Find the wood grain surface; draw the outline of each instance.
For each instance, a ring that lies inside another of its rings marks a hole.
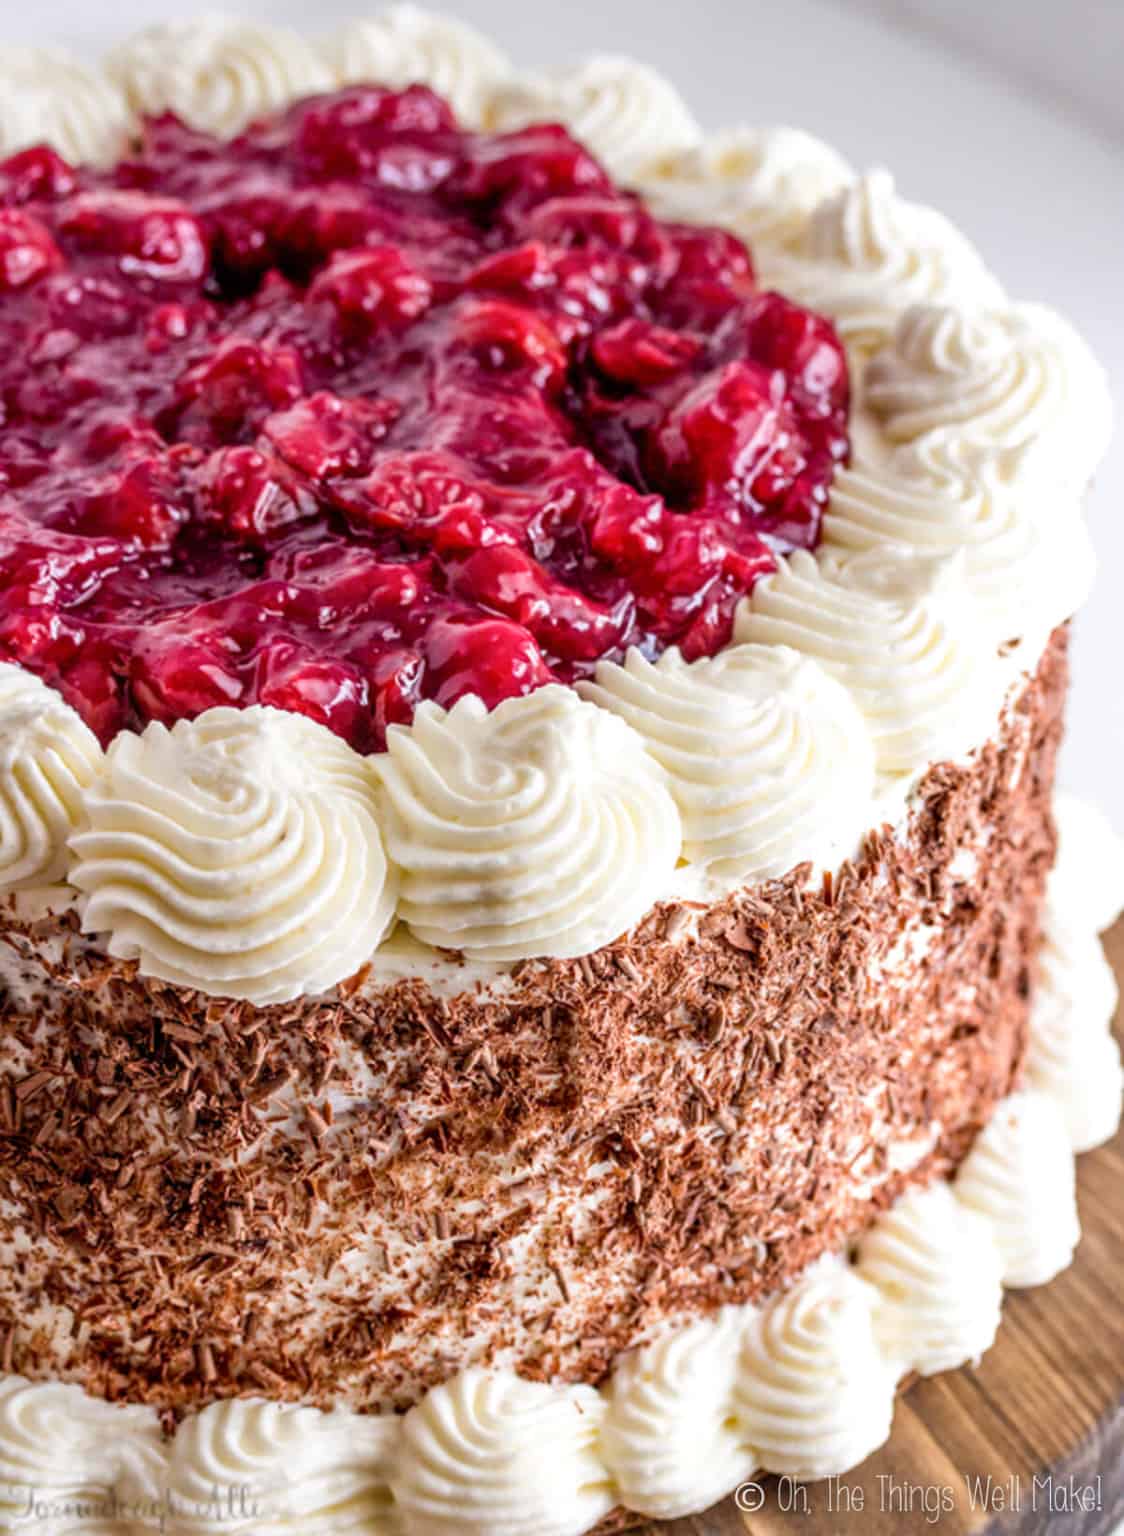
[[[898,1402],[891,1441],[864,1464],[837,1481],[801,1486],[769,1477],[743,1494],[744,1513],[732,1498],[702,1516],[642,1527],[644,1536],[896,1536],[933,1531],[939,1536],[1106,1536],[1124,1521],[1124,1138],[1121,1132],[1110,1144],[1079,1158],[1079,1199],[1083,1235],[1075,1263],[1046,1287],[1007,1294],[999,1339],[980,1365],[917,1382]],[[1105,937],[1106,949],[1124,991],[1124,918]],[[1117,1010],[1116,1031],[1124,1039],[1124,1016]]]

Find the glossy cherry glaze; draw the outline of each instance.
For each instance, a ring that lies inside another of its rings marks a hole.
[[[0,167],[0,651],[56,685],[105,741],[122,727],[192,716],[213,705],[267,703],[309,714],[368,752],[425,697],[447,704],[472,691],[491,704],[553,680],[570,682],[636,644],[650,656],[675,643],[690,657],[714,653],[730,639],[735,605],[785,549],[815,546],[833,469],[847,454],[848,380],[843,352],[829,322],[755,286],[749,251],[729,233],[658,221],[557,125],[501,136],[465,133],[429,90],[362,87],[302,103],[223,144],[166,117],[148,122],[138,154],[106,175],[74,170],[47,149],[23,152]]]

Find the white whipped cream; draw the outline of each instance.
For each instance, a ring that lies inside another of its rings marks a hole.
[[[1003,482],[996,467],[985,462],[970,467],[957,462],[940,439],[905,446],[882,462],[867,462],[858,450],[853,465],[837,470],[824,523],[822,548],[874,552],[895,544],[921,557],[942,557],[962,552],[962,574],[967,598],[976,609],[980,626],[993,640],[1005,640],[1031,632],[1044,635],[1072,614],[1088,594],[1092,576],[1090,549],[1082,527],[1063,518],[1051,524],[1030,514],[1024,501]]]
[[[889,1437],[896,1378],[874,1335],[875,1292],[842,1261],[829,1258],[817,1264],[749,1322],[742,1345],[735,1388],[735,1412],[739,1427],[767,1470],[806,1479],[822,1478],[857,1464]]]
[[[52,1382],[31,1383],[18,1376],[0,1377],[0,1526],[9,1531],[5,1516],[24,1517],[31,1489],[42,1499],[61,1499],[104,1494],[127,1481],[135,1482],[163,1464],[163,1448],[158,1415],[147,1407],[112,1405],[88,1395],[76,1386]]]
[[[645,175],[645,190],[655,208],[665,216],[697,223],[713,223],[732,228],[752,243],[785,243],[799,236],[816,206],[851,182],[854,174],[838,153],[812,135],[787,127],[757,128],[742,126],[715,135],[688,151],[667,155]]]
[[[138,115],[171,111],[195,128],[223,136],[233,136],[255,118],[286,106],[296,98],[328,90],[334,83],[332,74],[312,44],[294,30],[252,20],[214,13],[160,24],[138,33],[109,56],[105,67]]]
[[[713,1319],[702,1318],[624,1356],[616,1365],[607,1394],[607,1411],[601,1437],[602,1450],[621,1503],[630,1510],[657,1519],[674,1519],[709,1507],[757,1469],[756,1453],[746,1445],[733,1411],[735,1378],[740,1340],[750,1309],[730,1306]]]
[[[1079,336],[1055,313],[1037,304],[977,310],[958,295],[956,305],[920,305],[903,313],[890,343],[870,363],[864,378],[864,400],[892,442],[942,441],[947,451],[970,463],[983,455],[993,462],[1026,505],[1043,518],[1057,520],[1059,495],[1075,505],[1107,446],[1113,417],[1106,376]]]
[[[679,92],[663,76],[633,60],[612,55],[597,55],[566,76],[514,78],[495,94],[490,106],[490,121],[498,128],[513,128],[540,121],[559,121],[608,166],[614,176],[625,180],[648,173],[660,158],[698,145],[702,132]]]
[[[926,1188],[905,1193],[857,1244],[856,1271],[878,1291],[875,1332],[888,1357],[900,1362],[900,1376],[915,1371],[927,1376],[979,1358],[993,1343],[1000,1321],[1002,1295],[1000,1254],[988,1220],[956,1199],[947,1183],[940,1181]]]
[[[1054,812],[1058,841],[1057,859],[1048,879],[1047,894],[1050,927],[1055,930],[1072,929],[1079,933],[1099,933],[1111,926],[1124,908],[1124,841],[1097,807],[1066,791],[1055,791]]]
[[[1076,1205],[1074,1161],[1064,1121],[1052,1098],[1028,1089],[1001,1102],[958,1171],[953,1187],[957,1198],[988,1219],[995,1234],[1002,1259],[1004,1286],[1019,1287],[1045,1284],[1069,1264],[1080,1234]]]
[[[397,88],[423,82],[448,100],[457,115],[466,124],[484,126],[491,115],[490,105],[495,92],[510,79],[511,67],[505,55],[485,36],[453,17],[440,16],[409,5],[396,5],[376,16],[352,20],[321,44],[321,50],[335,79],[342,84],[373,81]]]
[[[875,773],[874,749],[862,717],[851,695],[817,663],[783,645],[732,645],[714,658],[685,662],[677,650],[669,650],[653,665],[632,649],[623,665],[600,663],[594,682],[578,686],[582,696],[622,717],[639,735],[664,770],[683,819],[685,859],[730,882],[781,876],[806,858],[832,866],[851,854],[869,825]]]
[[[1056,925],[1048,919],[1031,1006],[1028,1047],[1024,1065],[1026,1084],[1053,1098],[1064,1120],[1071,1147],[1077,1152],[1086,1151],[1112,1138],[1120,1123],[1124,1082],[1120,1051],[1110,1029],[1118,1001],[1117,983],[1094,931]]]
[[[391,727],[387,753],[376,760],[387,848],[401,875],[400,915],[419,939],[436,946],[461,949],[472,958],[571,957],[589,953],[636,923],[674,871],[682,840],[680,817],[656,765],[630,726],[560,686],[545,687],[525,697],[506,700],[490,713],[471,695],[448,710],[422,703],[411,728]]]
[[[762,249],[763,274],[769,283],[800,303],[832,315],[842,338],[850,347],[861,350],[880,346],[893,332],[903,309],[923,302],[1002,305],[1002,291],[971,244],[940,213],[899,199],[889,172],[876,169],[824,200],[785,250]]]
[[[378,828],[373,781],[367,762],[325,728],[302,716],[259,706],[245,710],[217,708],[168,729],[154,722],[140,736],[124,731],[112,742],[102,774],[85,790],[82,809],[88,826],[70,839],[74,860],[68,879],[83,893],[82,918],[86,931],[106,935],[110,954],[139,960],[142,973],[217,995],[241,997],[263,1004],[324,992],[353,974],[367,961],[391,924],[395,899]]]
[[[62,880],[68,860],[66,843],[79,818],[82,792],[99,771],[103,755],[99,743],[80,717],[57,693],[20,667],[0,662],[0,891],[25,890],[49,885]]]
[[[0,158],[35,144],[46,142],[71,163],[111,164],[126,151],[134,122],[124,95],[109,78],[58,49],[5,45],[0,51]]]
[[[402,1450],[392,1476],[393,1495],[411,1536],[459,1536],[487,1532],[489,1536],[580,1536],[612,1509],[616,1501],[597,1443],[605,1404],[593,1388],[550,1386],[471,1369],[431,1392],[402,1421]]]
[[[387,1466],[400,1426],[394,1418],[338,1412],[327,1414],[296,1405],[250,1400],[232,1400],[213,1404],[185,1420],[170,1447],[155,1484],[125,1481],[124,1494],[133,1506],[162,1499],[177,1513],[176,1528],[184,1536],[221,1536],[222,1531],[244,1531],[259,1536],[298,1530],[305,1536],[333,1536],[353,1528],[376,1536],[391,1507]]]
[[[979,654],[978,622],[963,594],[962,558],[933,559],[895,545],[858,553],[824,550],[819,559],[797,550],[758,583],[739,609],[735,635],[740,642],[789,646],[813,658],[851,691],[873,735],[879,769],[906,774],[938,760],[954,758],[987,738],[994,728],[1006,683],[1001,670]]]

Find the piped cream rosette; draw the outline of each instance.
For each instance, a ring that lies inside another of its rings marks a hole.
[[[511,1374],[470,1369],[432,1391],[402,1419],[399,1456],[392,1471],[391,1486],[406,1529],[421,1536],[451,1536],[455,1533],[487,1532],[489,1536],[580,1536],[610,1512],[617,1501],[598,1445],[605,1404],[598,1393],[588,1386],[555,1386],[525,1381]]]
[[[549,685],[524,698],[507,700],[490,712],[472,695],[447,710],[422,703],[410,728],[390,728],[387,753],[378,762],[383,820],[389,853],[401,876],[400,915],[418,938],[437,947],[456,948],[475,958],[501,960],[538,956],[573,957],[589,953],[628,929],[650,908],[654,892],[667,886],[683,844],[680,815],[657,766],[629,726],[563,687]]]
[[[126,151],[135,122],[124,93],[106,72],[91,68],[60,49],[4,45],[0,50],[0,158],[44,141],[70,162],[110,165]]]
[[[1115,921],[1124,905],[1124,845],[1097,809],[1062,792],[1055,799],[1055,817],[1058,829],[1058,855],[1048,883],[1044,939],[1032,1001],[1025,1073],[1027,1083],[1056,1102],[1072,1149],[1081,1153],[1111,1138],[1120,1122],[1124,1080],[1120,1051],[1111,1029],[1119,998],[1116,981],[1097,936]]]
[[[485,110],[489,125],[504,130],[544,121],[563,121],[575,136],[625,181],[645,172],[658,157],[685,152],[699,143],[702,132],[679,92],[660,74],[633,60],[611,55],[596,55],[570,73],[558,76],[516,76],[499,86]]]
[[[0,153],[44,138],[75,161],[109,161],[126,146],[135,111],[173,108],[218,133],[303,93],[378,70],[388,82],[428,81],[480,126],[551,112],[587,135],[613,171],[635,178],[663,210],[750,233],[764,279],[835,317],[851,352],[858,398],[853,462],[837,478],[820,559],[794,555],[743,610],[733,661],[603,667],[590,697],[558,707],[585,746],[608,744],[580,767],[551,738],[551,701],[515,700],[499,724],[469,700],[398,738],[379,774],[311,722],[264,711],[123,735],[106,756],[50,692],[5,668],[0,711],[13,711],[5,769],[4,887],[53,877],[68,865],[65,843],[84,807],[89,822],[73,841],[86,921],[158,976],[261,1001],[333,984],[367,959],[389,922],[395,894],[378,827],[386,800],[412,917],[440,944],[471,934],[485,951],[603,942],[615,925],[597,902],[583,932],[572,897],[595,866],[591,829],[608,827],[625,851],[641,804],[651,833],[615,891],[625,900],[616,926],[642,911],[682,843],[714,867],[723,817],[735,816],[734,865],[765,870],[784,860],[751,796],[720,806],[724,784],[690,777],[706,756],[710,720],[735,724],[743,758],[758,720],[766,763],[786,730],[809,751],[827,726],[801,708],[824,683],[835,683],[833,720],[862,719],[881,767],[905,774],[963,741],[951,702],[960,686],[985,736],[984,683],[964,673],[965,649],[987,673],[973,623],[992,636],[1029,609],[1042,631],[1068,614],[1080,581],[1041,583],[1041,570],[1081,543],[1075,505],[1103,447],[1108,411],[1105,381],[1080,342],[1048,312],[1009,307],[975,251],[943,218],[900,200],[884,173],[853,181],[838,156],[791,130],[742,130],[704,142],[674,90],[646,71],[603,59],[552,83],[513,78],[498,51],[463,25],[402,7],[317,46],[264,24],[206,19],[152,32],[115,54],[109,75],[52,52],[9,49],[0,61]],[[213,1405],[164,1443],[155,1411],[94,1403],[73,1386],[0,1380],[0,1499],[68,1473],[76,1491],[198,1490],[263,1480],[290,1498],[254,1528],[395,1536],[578,1536],[613,1505],[666,1518],[705,1508],[754,1468],[842,1473],[885,1434],[897,1375],[949,1367],[986,1349],[998,1318],[1000,1284],[1037,1284],[1067,1263],[1077,1236],[1072,1153],[1109,1132],[1113,1071],[1103,1045],[1111,994],[1085,940],[1119,900],[1119,883],[1085,879],[1076,856],[1082,817],[1068,816],[1054,882],[1044,986],[1030,1020],[1029,1088],[1002,1103],[952,1183],[907,1195],[860,1240],[853,1265],[829,1259],[760,1309],[736,1308],[670,1332],[621,1360],[602,1394],[469,1371],[436,1389],[404,1419],[381,1420],[245,1401]],[[514,942],[521,889],[541,889],[541,872],[512,831],[511,807],[565,805],[576,835],[570,902],[544,903]],[[769,704],[741,688],[744,656],[763,645],[795,649],[804,660]],[[491,893],[486,923],[465,921],[474,897],[448,881],[466,831],[445,809],[467,804],[472,876]],[[484,786],[502,781],[496,750],[522,763],[522,790],[490,821]],[[206,1509],[183,1517],[186,1536],[211,1536]],[[561,788],[545,785],[543,764],[559,761]],[[689,676],[700,690],[678,714]]]
[[[324,727],[302,716],[259,706],[244,710],[217,708],[171,728],[152,723],[140,735],[123,731],[110,746],[101,774],[86,787],[82,801],[83,828],[71,837],[70,883],[78,889],[84,930],[104,936],[110,955],[138,961],[141,973],[205,992],[267,1004],[327,991],[369,961],[393,919],[395,894],[380,836],[374,784],[368,763]]]
[[[103,755],[97,739],[73,709],[53,690],[22,668],[0,663],[0,891],[14,891],[48,885],[64,879],[67,865],[66,840],[80,818],[82,793],[99,771]]]
[[[816,206],[851,183],[854,174],[838,153],[813,136],[796,129],[740,126],[720,133],[688,149],[661,155],[645,176],[645,190],[653,207],[664,216],[691,222],[720,224],[733,229],[754,245],[781,246],[800,236]]]
[[[784,246],[763,246],[758,264],[764,281],[804,305],[831,315],[854,361],[887,342],[904,310],[918,303],[1003,304],[1002,291],[971,244],[940,213],[899,199],[889,172],[880,169],[864,175],[825,198]]]
[[[978,307],[960,297],[954,305],[928,303],[909,308],[901,316],[890,344],[872,360],[865,374],[863,399],[892,443],[913,443],[938,437],[967,464],[990,461],[1042,516],[1057,516],[1059,496],[1071,502],[1084,491],[1092,469],[1105,452],[1111,428],[1111,406],[1103,374],[1076,333],[1056,314],[1038,305]]]
[[[398,1444],[397,1424],[392,1418],[339,1412],[325,1413],[308,1407],[256,1400],[227,1400],[213,1403],[185,1420],[158,1466],[148,1461],[124,1476],[118,1489],[131,1510],[176,1511],[175,1529],[191,1536],[219,1536],[232,1529],[259,1536],[299,1531],[302,1536],[339,1536],[352,1532],[379,1536],[392,1509],[388,1483],[391,1456]]]
[[[873,737],[878,768],[884,773],[911,774],[933,762],[955,757],[986,740],[994,729],[1006,682],[996,665],[981,664],[977,618],[965,591],[962,553],[937,559],[897,545],[855,554],[827,551],[819,558],[798,550],[758,583],[738,613],[737,640],[763,646],[786,646],[812,659],[850,692]]]
[[[1087,530],[1076,516],[1055,525],[1033,515],[1026,498],[1013,495],[993,462],[983,459],[973,467],[959,462],[948,444],[934,437],[879,458],[865,458],[859,449],[852,464],[837,470],[823,532],[823,550],[875,553],[893,544],[923,560],[962,556],[960,571],[967,602],[975,612],[981,637],[991,646],[1027,635],[1040,639],[1071,616],[1086,598],[1092,581],[1094,560]]]
[[[622,664],[601,662],[593,682],[578,685],[582,696],[621,717],[635,730],[664,771],[683,820],[683,855],[688,863],[730,884],[780,876],[806,859],[830,867],[853,853],[867,827],[874,786],[874,750],[865,722],[852,696],[816,662],[784,645],[734,645],[712,658],[686,663],[677,650],[668,651],[654,665],[633,649]]]
[[[288,28],[212,12],[205,16],[159,24],[137,34],[108,56],[107,71],[137,116],[171,111],[193,127],[227,137],[237,134],[251,120],[282,108],[297,98],[333,89],[337,81],[310,41]]]
[[[491,104],[497,92],[506,88],[511,78],[511,62],[490,39],[454,18],[437,15],[402,3],[373,16],[365,16],[349,22],[322,42],[319,49],[336,82],[344,84],[374,80],[398,89],[421,81],[448,100],[458,116],[467,122],[481,122],[492,114]]]
[[[1079,497],[1105,446],[1110,410],[1103,374],[1077,336],[1057,316],[1033,306],[982,310],[927,304],[907,309],[888,343],[865,369],[852,464],[838,471],[824,527],[824,550],[876,551],[894,543],[923,557],[962,551],[965,587],[985,632],[998,641],[1031,634],[1040,639],[1081,605],[1092,581],[1091,543],[1077,513]]]

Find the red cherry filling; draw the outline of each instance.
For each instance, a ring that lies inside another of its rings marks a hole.
[[[0,165],[0,650],[59,687],[105,740],[122,726],[194,715],[215,704],[269,703],[309,715],[369,752],[426,697],[448,704],[470,692],[490,705],[554,681],[570,683],[631,646],[706,656],[729,641],[736,605],[787,548],[814,546],[834,467],[847,455],[848,380],[843,352],[829,322],[755,286],[749,251],[727,232],[659,222],[559,126],[505,135],[466,134],[431,91],[360,87],[301,103],[223,145],[167,117],[151,120],[138,155],[108,174],[74,170],[48,149],[28,150]]]
[[[425,275],[411,266],[396,247],[385,246],[337,252],[309,286],[310,301],[325,300],[334,308],[339,329],[350,341],[363,342],[376,332],[388,329],[405,330],[425,313],[432,301],[432,285]]]
[[[7,292],[29,285],[62,265],[62,257],[47,228],[35,218],[13,208],[0,208],[0,291]]]
[[[138,192],[99,190],[82,193],[63,206],[57,217],[58,228],[76,247],[107,252],[115,256],[123,273],[140,281],[146,278],[172,282],[193,282],[202,278],[207,268],[208,251],[200,221],[186,208],[175,201]]]

